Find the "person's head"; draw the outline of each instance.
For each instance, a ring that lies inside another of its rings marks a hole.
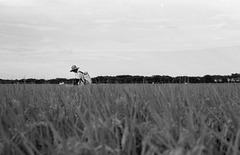
[[[75,65],[72,65],[70,72],[75,72],[75,74],[78,70],[80,68]]]

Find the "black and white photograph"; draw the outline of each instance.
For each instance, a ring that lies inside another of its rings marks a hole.
[[[240,155],[240,0],[234,0],[0,0],[0,155]]]

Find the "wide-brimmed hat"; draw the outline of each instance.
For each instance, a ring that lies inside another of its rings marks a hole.
[[[73,71],[78,69],[80,68],[75,65],[72,65],[70,72],[74,72]]]

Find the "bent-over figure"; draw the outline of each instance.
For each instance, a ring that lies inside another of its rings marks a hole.
[[[74,72],[76,76],[79,81],[77,83],[78,85],[82,85],[91,84],[92,82],[90,75],[89,76],[88,72],[83,72],[78,69],[80,68],[75,65],[74,64],[71,68],[70,72]]]

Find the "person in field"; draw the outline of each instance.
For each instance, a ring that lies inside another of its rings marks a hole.
[[[77,84],[80,85],[82,85],[91,84],[92,82],[90,75],[89,76],[88,72],[83,72],[78,69],[80,68],[75,65],[72,65],[70,72],[74,72],[78,80]]]

